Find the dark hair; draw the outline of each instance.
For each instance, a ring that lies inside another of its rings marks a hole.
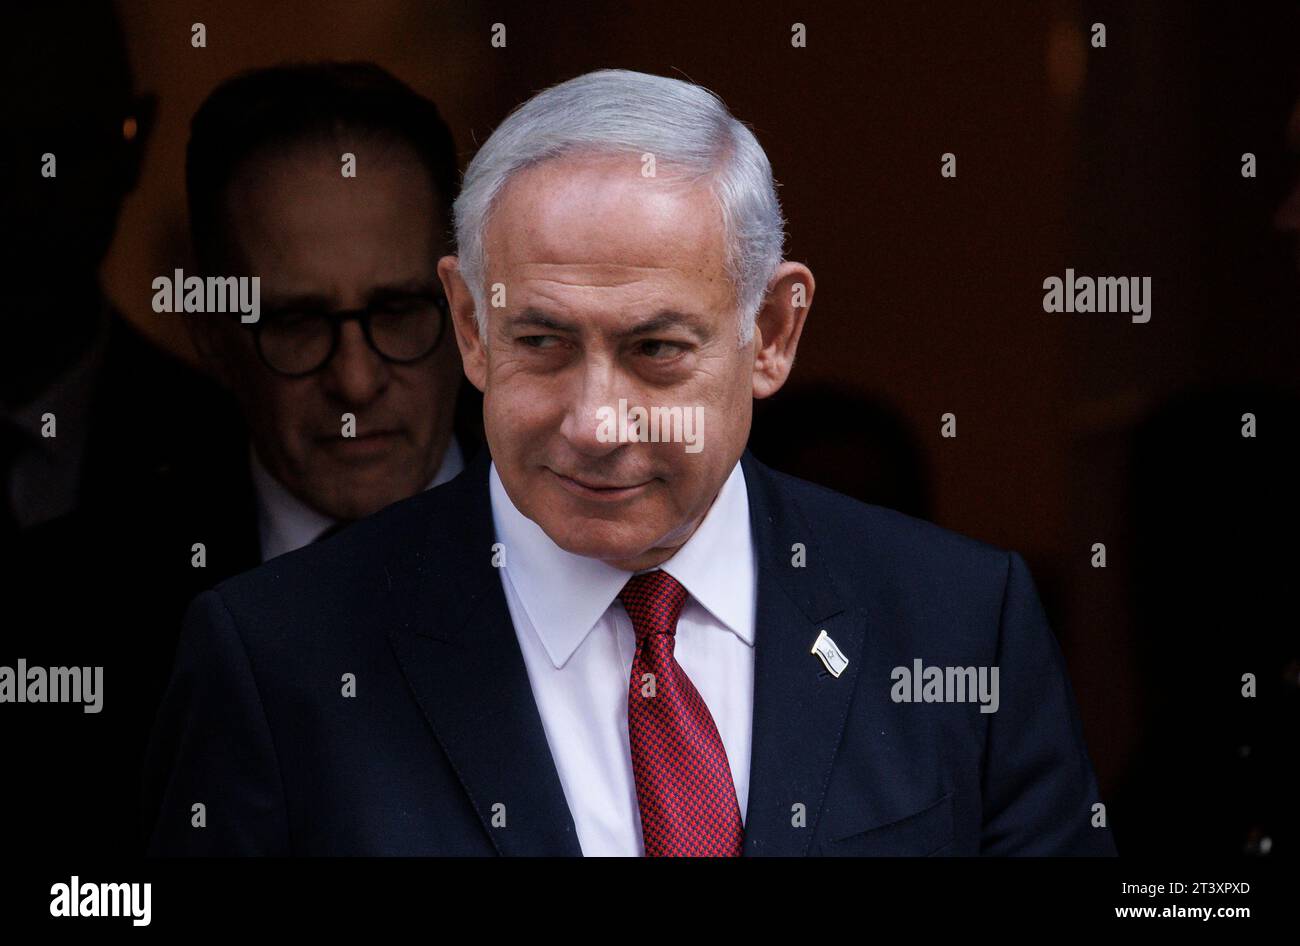
[[[267,151],[314,140],[327,140],[343,131],[386,138],[409,145],[428,171],[444,227],[449,237],[458,180],[457,158],[452,135],[435,105],[380,67],[367,62],[325,62],[305,64],[288,64],[244,73],[222,83],[207,97],[193,118],[186,156],[186,185],[193,244],[200,261],[209,256],[219,233],[221,195],[243,163]]]

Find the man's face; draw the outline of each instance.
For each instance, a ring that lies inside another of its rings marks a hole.
[[[408,366],[387,362],[369,347],[356,320],[342,323],[338,350],[324,369],[303,378],[288,378],[275,374],[259,360],[249,329],[228,318],[211,335],[219,371],[241,400],[260,459],[283,485],[314,508],[335,518],[356,519],[422,490],[436,474],[450,437],[459,370],[449,325],[433,354]],[[445,249],[436,236],[444,227],[426,170],[405,146],[375,147],[358,155],[356,178],[343,178],[339,156],[323,146],[305,146],[279,155],[255,157],[237,174],[224,195],[224,239],[232,275],[260,275],[262,322],[274,317],[275,310],[353,310],[407,293],[439,289],[435,263]],[[343,437],[343,413],[355,415],[355,438]]]
[[[724,269],[724,233],[719,207],[705,184],[690,186],[643,177],[638,157],[587,157],[550,160],[516,175],[501,194],[486,232],[487,286],[504,285],[505,306],[489,309],[484,364],[465,363],[471,379],[484,390],[485,433],[503,485],[515,505],[563,549],[633,570],[658,564],[689,538],[742,453],[751,426],[754,343],[739,346],[739,320],[732,284]],[[689,453],[683,442],[620,442],[608,439],[610,413],[616,413],[621,399],[632,408],[680,407],[684,414],[703,413],[701,450]]]

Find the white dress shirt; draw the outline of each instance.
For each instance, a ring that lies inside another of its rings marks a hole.
[[[250,443],[250,467],[257,503],[259,541],[262,562],[310,544],[337,521],[310,506],[295,496],[268,471]],[[453,478],[461,472],[464,466],[463,455],[454,435],[450,439],[441,464],[435,476],[425,489],[439,485]]]
[[[503,588],[548,743],[584,856],[641,856],[643,843],[628,732],[628,691],[636,640],[632,624],[617,596],[632,573],[562,550],[513,505],[493,465],[490,472],[490,498],[497,540],[504,546]],[[751,745],[756,594],[756,562],[751,535],[747,489],[738,463],[693,535],[661,568],[684,586],[690,595],[678,621],[674,656],[704,700],[716,724],[728,758],[742,819],[746,815]]]

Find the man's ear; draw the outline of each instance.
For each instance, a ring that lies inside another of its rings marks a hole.
[[[481,392],[485,390],[486,376],[486,347],[479,335],[475,314],[475,304],[469,288],[460,271],[458,257],[449,254],[438,261],[437,271],[447,298],[452,322],[466,377]]]
[[[156,125],[157,97],[151,93],[144,93],[135,97],[128,117],[134,120],[134,134],[125,144],[126,161],[124,186],[127,193],[135,189],[143,165],[144,155]]]
[[[753,397],[764,398],[776,393],[784,384],[790,373],[803,327],[812,302],[815,283],[811,271],[801,263],[785,261],[778,268],[756,318],[754,345]]]

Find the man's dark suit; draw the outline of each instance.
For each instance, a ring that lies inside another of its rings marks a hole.
[[[174,675],[151,741],[146,779],[150,805],[161,809],[150,850],[156,854],[575,855],[582,853],[536,708],[493,556],[485,451],[458,479],[359,522],[330,540],[276,559],[199,596],[187,614]],[[743,461],[759,568],[751,772],[744,850],[747,855],[1113,854],[1109,829],[1090,826],[1098,794],[1062,659],[1022,558],[879,507],[868,506],[768,469],[746,454]],[[978,703],[893,703],[891,671],[920,657],[927,666],[999,666],[1000,709],[981,715]],[[850,662],[837,679],[809,649],[824,628]],[[806,548],[806,564],[796,568],[795,544]],[[355,680],[355,697],[343,696],[346,674]],[[190,826],[200,803],[207,826]]]
[[[139,776],[150,729],[174,661],[178,623],[188,601],[202,589],[258,564],[256,523],[251,511],[252,484],[247,472],[247,443],[235,404],[217,385],[144,338],[119,314],[109,315],[102,361],[85,415],[85,448],[75,511],[21,532],[0,557],[5,627],[3,665],[22,657],[31,666],[91,666],[103,668],[103,709],[98,715],[63,706],[11,706],[0,717],[0,742],[16,761],[14,778],[0,780],[0,806],[9,816],[9,840],[16,850],[50,850],[97,856],[141,854],[148,836],[141,826]],[[207,543],[209,569],[192,568],[190,546],[198,540]]]
[[[75,513],[25,531],[17,541],[15,561],[5,570],[4,602],[9,612],[7,666],[20,656],[35,666],[103,666],[104,710],[99,715],[29,706],[21,719],[0,719],[0,737],[33,775],[0,786],[0,804],[15,817],[10,837],[81,855],[138,855],[144,851],[152,820],[140,814],[140,776],[150,732],[175,661],[178,634],[187,604],[204,589],[260,564],[256,495],[249,469],[248,432],[232,399],[124,327],[112,329],[90,437],[84,498]],[[481,444],[481,400],[459,400],[453,430],[467,452]],[[205,567],[193,567],[193,543],[205,545]]]

